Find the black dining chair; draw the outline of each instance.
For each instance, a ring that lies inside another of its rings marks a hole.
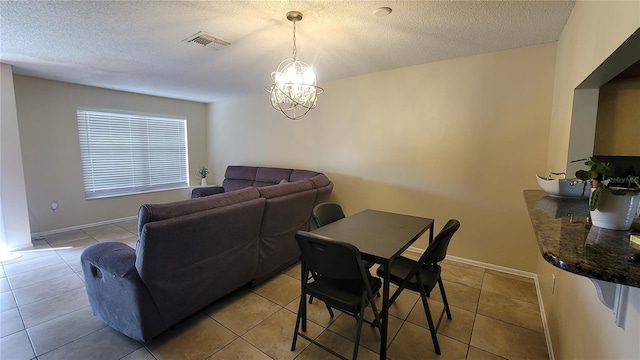
[[[339,220],[345,218],[345,215],[340,204],[333,202],[325,202],[317,205],[312,209],[312,217],[314,221],[318,228],[322,227]],[[375,263],[367,260],[363,260],[363,263],[366,269],[372,268]],[[312,295],[309,299],[310,305],[313,301]],[[332,310],[328,307],[330,314]]]
[[[312,211],[312,216],[315,222],[318,227],[322,227],[346,217],[343,211],[341,206],[337,203],[333,202],[324,202],[326,203],[321,203],[315,206]],[[367,261],[365,259],[364,264],[365,268],[370,269],[374,264],[373,262]]]
[[[333,202],[324,202],[326,203],[321,203],[315,206],[312,211],[312,216],[314,221],[318,227],[322,227],[338,220],[345,218],[345,215],[343,211],[341,206],[337,203]]]
[[[446,313],[448,320],[452,318],[441,276],[441,267],[437,264],[445,258],[448,246],[452,237],[459,228],[461,223],[457,220],[451,219],[446,224],[440,232],[429,245],[418,261],[413,260],[402,256],[392,262],[388,270],[381,266],[377,270],[378,276],[384,277],[386,271],[389,271],[390,282],[398,286],[398,288],[389,301],[390,306],[394,302],[403,290],[406,289],[420,293],[429,328],[436,353],[441,354],[439,345],[436,334],[444,314]],[[435,327],[429,307],[427,299],[437,283],[438,283],[444,305],[443,310],[439,317],[437,325]]]
[[[381,288],[381,280],[373,276],[364,268],[359,250],[354,245],[299,230],[295,237],[301,251],[302,267],[301,294],[291,351],[295,350],[298,335],[302,337],[334,355],[342,359],[347,359],[333,350],[309,337],[305,334],[307,326],[307,309],[306,296],[310,295],[324,302],[329,306],[357,319],[357,329],[353,356],[353,360],[357,357],[363,321],[379,328],[380,324],[380,318],[374,299],[374,294]],[[364,319],[365,310],[368,306],[372,307],[374,318],[372,322]],[[309,276],[315,274],[314,278]]]
[[[316,205],[312,210],[312,217],[317,227],[319,228],[346,217],[343,211],[341,206],[337,203],[333,202],[326,202]],[[313,300],[313,296],[309,296],[309,303],[312,304]],[[333,315],[330,309],[330,307],[327,307],[332,317]],[[311,276],[315,276],[312,273]]]

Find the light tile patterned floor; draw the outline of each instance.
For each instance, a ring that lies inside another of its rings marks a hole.
[[[334,357],[299,337],[296,352],[290,350],[299,297],[299,264],[255,288],[244,288],[217,302],[146,344],[132,340],[109,328],[92,314],[86,295],[79,257],[87,246],[100,241],[121,241],[135,248],[136,238],[136,221],[119,223],[56,234],[36,242],[34,250],[25,252],[21,258],[3,263],[0,269],[0,349],[0,358],[8,360],[35,359],[211,359],[237,360],[260,359],[330,359]],[[443,277],[453,316],[452,320],[443,319],[438,336],[442,352],[441,357],[434,353],[423,308],[416,293],[404,292],[390,310],[388,359],[549,359],[533,280],[445,260],[443,264]],[[352,351],[355,321],[351,317],[338,313],[331,319],[322,303],[315,301],[309,308],[308,334],[349,358]],[[364,326],[358,359],[378,359],[379,335],[376,329]],[[434,290],[429,301],[432,313],[437,316],[443,308],[439,292]]]

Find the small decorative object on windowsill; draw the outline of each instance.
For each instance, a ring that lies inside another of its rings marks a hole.
[[[201,178],[201,186],[207,186],[207,182],[206,178],[209,173],[209,171],[207,167],[204,166],[197,170],[197,171]]]
[[[602,162],[595,158],[592,157],[584,159],[576,160],[571,162],[578,162],[583,161],[589,168],[589,170],[579,170],[575,173],[577,178],[591,183],[590,201],[589,199],[591,221],[594,226],[614,230],[629,230],[632,224],[640,205],[640,182],[638,176],[629,175],[626,181],[626,186],[614,186],[610,185],[610,179],[605,179],[610,172],[610,168],[609,163]],[[586,182],[583,194],[586,189]]]

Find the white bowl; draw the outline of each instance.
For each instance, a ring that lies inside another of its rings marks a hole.
[[[537,175],[536,178],[540,187],[549,195],[553,197],[566,198],[580,198],[583,194],[583,189],[584,183],[580,182],[574,183],[574,181],[565,179],[550,179]],[[588,184],[584,194],[585,199],[589,197],[590,185]]]

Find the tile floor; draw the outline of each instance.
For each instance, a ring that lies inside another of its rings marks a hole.
[[[92,314],[85,291],[79,258],[84,248],[99,241],[120,241],[134,247],[136,240],[135,220],[57,234],[35,242],[33,251],[26,252],[18,259],[2,263],[0,270],[1,299],[0,308],[0,358],[7,360],[36,359],[46,360],[55,359],[226,359],[332,359],[332,355],[300,338],[295,352],[290,351],[299,295],[299,264],[255,288],[241,289],[198,313],[152,341],[145,344],[129,339],[108,327]],[[453,320],[444,319],[438,334],[442,355],[435,355],[426,323],[426,318],[417,293],[404,292],[390,310],[388,359],[549,359],[533,280],[446,260],[443,264],[443,276],[452,311]],[[345,356],[351,356],[354,336],[354,318],[338,313],[331,319],[322,303],[315,301],[309,308],[308,333]],[[358,359],[377,359],[379,336],[376,329],[364,326]],[[439,315],[442,308],[440,294],[435,290],[430,301],[432,313]]]

